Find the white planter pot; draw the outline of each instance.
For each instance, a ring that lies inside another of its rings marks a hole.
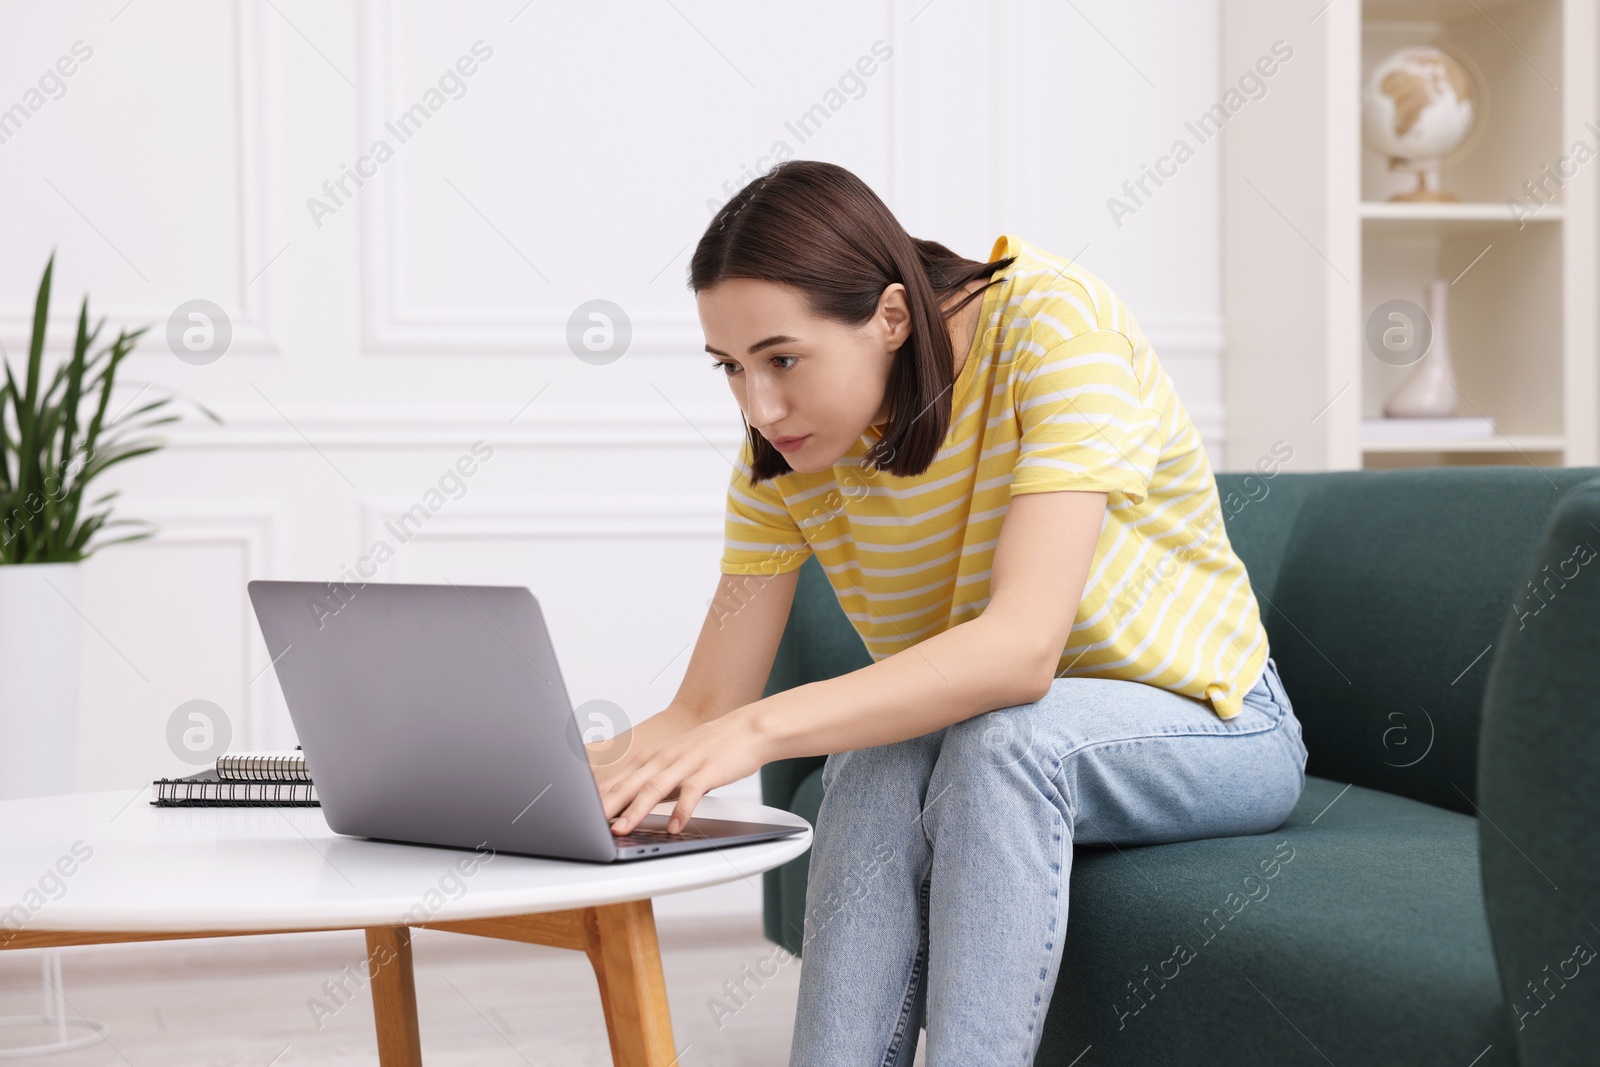
[[[74,788],[78,699],[78,613],[80,562],[0,565],[0,799],[68,793]]]

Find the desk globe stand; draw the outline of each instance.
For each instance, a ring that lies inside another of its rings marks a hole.
[[[1440,160],[1425,161],[1391,158],[1387,168],[1392,171],[1411,171],[1415,173],[1418,183],[1415,189],[1391,194],[1387,199],[1392,202],[1459,202],[1460,198],[1454,193],[1441,189]]]

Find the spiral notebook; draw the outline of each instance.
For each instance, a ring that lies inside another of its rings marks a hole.
[[[306,768],[303,753],[298,750],[291,752],[234,752],[218,757],[214,766],[190,775],[176,778],[159,778],[152,783],[150,804],[158,806],[321,806]]]

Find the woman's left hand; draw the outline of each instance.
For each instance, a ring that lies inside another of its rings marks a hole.
[[[711,789],[742,779],[758,771],[766,761],[763,742],[748,716],[737,709],[688,730],[601,788],[602,805],[615,835],[631,831],[658,804],[675,796],[677,801],[666,828],[673,833],[682,831],[702,796]]]

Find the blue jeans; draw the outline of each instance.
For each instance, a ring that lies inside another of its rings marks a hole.
[[[1067,922],[1069,878],[1074,844],[1136,845],[1270,832],[1284,823],[1303,791],[1306,754],[1301,728],[1272,659],[1235,718],[1222,721],[1207,703],[1144,683],[1081,677],[1057,678],[1042,700],[983,713],[920,737],[830,755],[822,771],[824,793],[811,850],[797,1013],[790,1066],[911,1065],[917,1047],[919,1006],[925,1015],[928,1067],[1033,1064],[1059,968]]]

